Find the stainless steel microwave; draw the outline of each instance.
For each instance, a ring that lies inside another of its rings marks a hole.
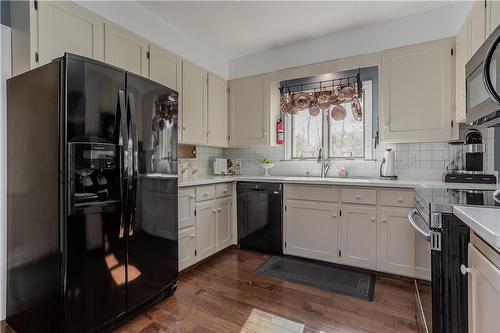
[[[487,39],[466,64],[466,123],[484,127],[500,126],[500,50],[499,46],[500,42],[500,25],[490,35]]]

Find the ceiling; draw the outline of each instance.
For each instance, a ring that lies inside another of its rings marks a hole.
[[[198,40],[215,48],[230,60],[246,55],[285,45],[382,22],[456,3],[460,1],[304,1],[140,1],[141,5],[155,13],[168,22],[175,25]]]

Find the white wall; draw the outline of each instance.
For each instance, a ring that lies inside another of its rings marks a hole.
[[[120,26],[166,49],[224,78],[228,78],[228,60],[223,55],[213,48],[196,39],[192,36],[175,26],[170,24],[154,13],[148,10],[134,1],[83,1],[73,0],[78,4],[87,9]]]
[[[232,79],[294,67],[326,61],[334,59],[376,52],[391,48],[448,37],[455,36],[463,23],[472,6],[471,2],[464,2],[453,5],[441,7],[425,12],[385,22],[309,40],[240,57],[229,61],[229,78]]]
[[[5,309],[6,303],[6,234],[7,230],[6,187],[6,144],[7,140],[6,129],[6,79],[11,76],[11,29],[1,24],[0,51],[1,75],[0,82],[1,87],[0,92],[0,320],[5,319],[6,313]]]

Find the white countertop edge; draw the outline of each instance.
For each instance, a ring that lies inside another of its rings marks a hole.
[[[376,178],[337,178],[333,177],[329,178],[288,176],[272,176],[268,177],[262,176],[243,176],[207,176],[195,178],[179,178],[179,187],[186,187],[240,181],[273,182],[300,184],[323,185],[335,185],[356,186],[377,187],[400,188],[409,188],[413,189],[417,187],[433,188],[475,189],[480,190],[495,190],[498,184],[467,184],[445,183],[440,180],[424,180],[410,179],[388,180],[383,180]]]
[[[456,216],[466,224],[485,241],[493,247],[500,249],[500,209],[498,208],[479,207],[461,206],[453,206],[453,214]]]

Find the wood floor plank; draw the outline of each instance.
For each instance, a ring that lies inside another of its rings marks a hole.
[[[265,276],[254,271],[268,259],[269,255],[237,249],[230,249],[180,275],[176,294],[128,322],[115,332],[121,333],[238,333],[254,308],[280,317],[305,324],[306,333],[417,333],[415,318],[415,300],[413,283],[409,280],[383,276],[376,277],[374,298],[372,302],[329,292],[315,288]],[[15,333],[3,322],[0,326],[0,333]]]

